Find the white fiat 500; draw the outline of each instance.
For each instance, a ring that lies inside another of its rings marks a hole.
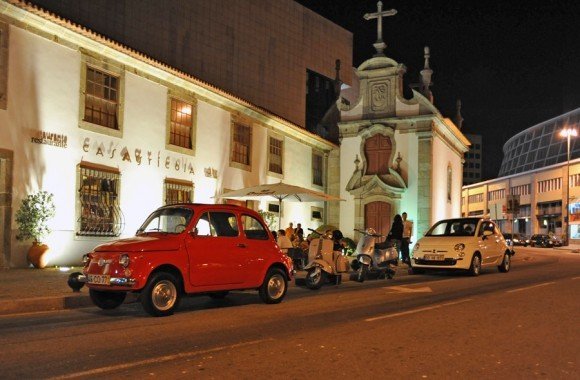
[[[500,272],[508,272],[511,264],[511,256],[516,254],[508,245],[495,223],[488,219],[477,217],[468,217],[442,220],[433,225],[424,236],[416,244],[413,249],[412,268],[412,273],[421,273],[428,269],[446,270],[451,269],[465,270],[474,276],[479,275],[483,267],[497,266]]]

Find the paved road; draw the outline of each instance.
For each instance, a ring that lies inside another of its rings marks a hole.
[[[202,297],[186,299],[178,313],[168,318],[150,318],[136,303],[110,312],[89,308],[69,311],[0,317],[0,346],[1,378],[119,378],[123,377],[202,378],[350,378],[364,376],[370,378],[400,377],[407,378],[579,378],[580,333],[579,329],[580,257],[527,248],[518,249],[511,273],[503,274],[490,269],[477,278],[445,274],[413,276],[325,287],[317,292],[299,288],[293,290],[281,305],[263,305],[254,292],[234,293],[225,300],[217,301]]]

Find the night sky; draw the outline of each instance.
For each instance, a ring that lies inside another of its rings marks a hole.
[[[387,45],[386,55],[407,66],[406,82],[415,83],[423,66],[423,48],[426,44],[431,50],[431,67],[434,71],[432,90],[435,104],[445,117],[453,117],[456,113],[456,99],[462,100],[463,133],[483,134],[484,158],[483,172],[484,180],[497,177],[503,154],[502,150],[504,142],[518,132],[580,106],[580,4],[575,0],[492,0],[480,1],[450,0],[383,0],[383,10],[395,8],[398,14],[383,19],[383,38]],[[377,0],[298,0],[296,1],[353,33],[353,63],[356,67],[375,53],[372,44],[376,41],[376,20],[364,21],[363,14],[377,11]]]

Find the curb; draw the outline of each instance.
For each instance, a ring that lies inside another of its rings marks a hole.
[[[27,313],[52,311],[81,308],[91,306],[93,305],[89,296],[82,294],[74,294],[76,295],[30,298],[7,301],[0,301],[0,316],[5,315]]]

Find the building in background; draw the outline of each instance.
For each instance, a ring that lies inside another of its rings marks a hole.
[[[482,148],[482,135],[476,134],[467,134],[466,132],[465,137],[470,141],[471,145],[469,151],[464,155],[463,182],[464,185],[481,182],[482,178],[482,165],[483,161]]]
[[[498,220],[502,231],[527,234],[548,233],[559,235],[566,235],[565,226],[565,217],[569,215],[571,242],[580,242],[580,143],[574,136],[570,141],[570,165],[568,169],[568,153],[567,138],[561,136],[560,132],[566,128],[580,129],[580,107],[569,112],[531,127],[510,138],[504,145],[504,156],[498,178],[462,187],[462,215],[482,215],[487,214]],[[569,188],[569,213],[566,212],[566,192]]]
[[[57,213],[51,224],[49,265],[78,265],[83,255],[97,245],[115,238],[132,236],[150,212],[161,205],[179,202],[215,203],[217,194],[250,186],[281,181],[328,193],[328,167],[337,167],[338,146],[304,129],[307,69],[333,78],[336,58],[348,62],[352,54],[352,34],[289,0],[248,2],[210,1],[77,2],[73,1],[45,2],[88,19],[79,25],[24,1],[2,2],[0,13],[0,202],[0,267],[26,267],[26,252],[31,242],[17,242],[14,216],[23,198],[41,189],[53,193]],[[281,213],[283,226],[292,220],[312,229],[324,223],[338,225],[338,214],[328,214],[323,202],[306,203],[286,202],[281,211],[276,200],[248,203],[249,207]],[[205,79],[192,74],[193,68],[201,70]],[[100,35],[91,28],[103,27]]]

